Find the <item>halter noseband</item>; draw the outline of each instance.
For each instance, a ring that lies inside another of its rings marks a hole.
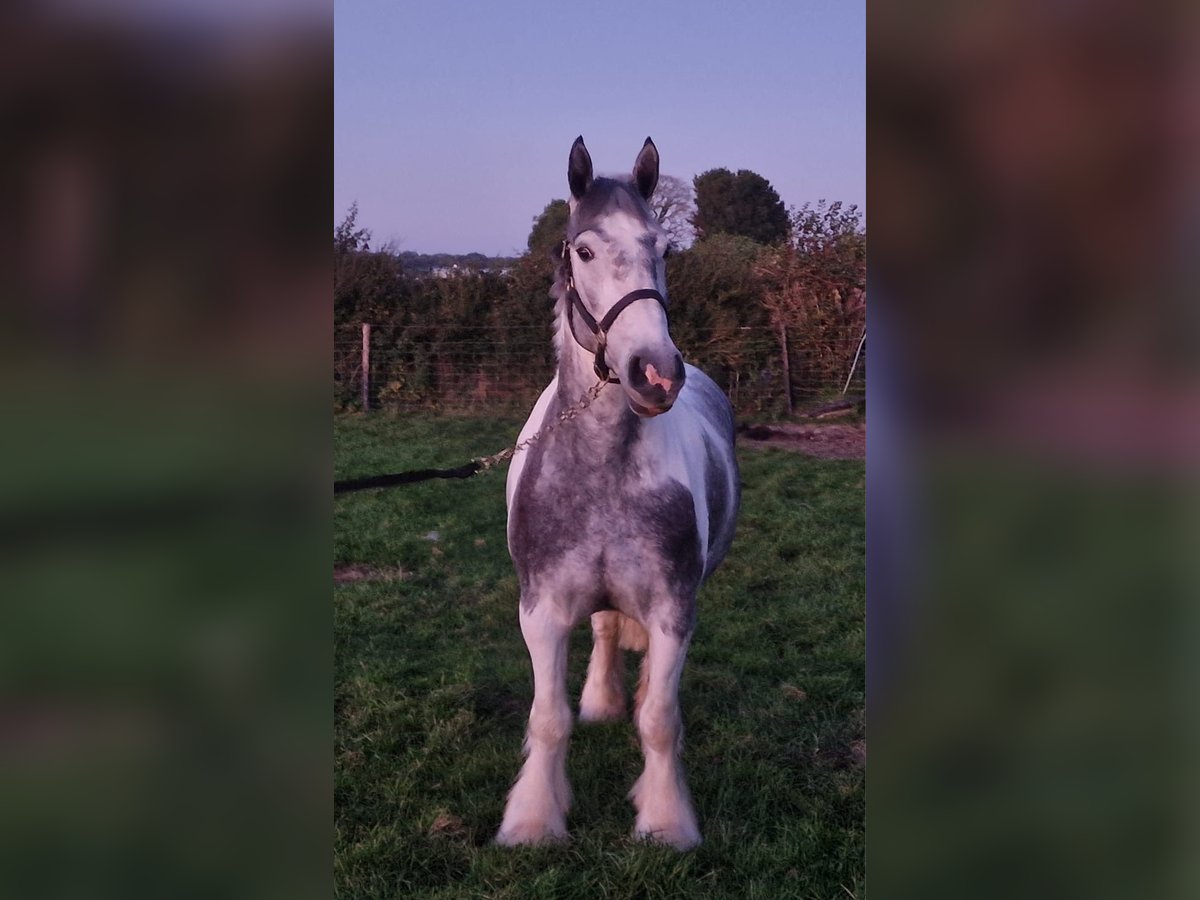
[[[575,309],[597,341],[594,353],[594,372],[604,382],[620,383],[620,379],[613,376],[605,358],[607,334],[620,314],[633,303],[641,299],[656,299],[667,312],[667,304],[660,292],[652,288],[641,288],[628,293],[612,306],[599,323],[595,319],[587,309],[575,287],[570,253],[571,245],[565,239],[561,245],[560,256],[565,262],[567,278],[568,322],[572,337],[586,350],[575,335],[573,319]]]

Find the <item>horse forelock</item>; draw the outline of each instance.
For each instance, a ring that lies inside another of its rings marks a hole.
[[[567,227],[567,238],[572,241],[582,232],[601,228],[604,220],[615,215],[624,214],[643,221],[649,229],[654,227],[655,220],[648,206],[639,193],[630,176],[596,177],[584,196],[573,204]]]

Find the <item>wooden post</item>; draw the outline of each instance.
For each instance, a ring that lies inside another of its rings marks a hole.
[[[841,395],[844,397],[848,389],[858,362],[862,348],[865,342],[866,332],[866,327],[864,326],[863,332],[861,337],[848,375]]]
[[[362,332],[361,373],[361,407],[364,412],[369,411],[370,395],[370,337],[371,325],[367,323],[362,323]]]
[[[793,415],[793,401],[790,374],[790,366],[786,326],[781,324],[779,330],[782,355],[782,362],[785,396],[787,413],[789,416]]]

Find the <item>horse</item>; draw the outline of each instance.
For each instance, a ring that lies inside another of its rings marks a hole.
[[[525,761],[509,794],[496,842],[503,846],[540,844],[567,839],[566,816],[571,798],[564,762],[573,719],[566,691],[568,635],[574,626],[590,616],[594,642],[578,711],[581,722],[612,721],[624,717],[623,648],[644,651],[633,715],[644,756],[644,769],[629,794],[637,812],[633,836],[686,850],[702,840],[680,759],[683,734],[678,692],[684,661],[695,628],[697,591],[726,555],[732,540],[740,499],[733,412],[723,392],[698,368],[685,364],[668,331],[665,267],[669,238],[647,205],[658,181],[660,155],[648,137],[629,176],[593,177],[591,157],[580,135],[571,148],[568,162],[569,216],[554,285],[556,373],[538,399],[522,431],[506,483],[508,545],[520,585],[519,622],[533,669],[534,696],[524,743]]]

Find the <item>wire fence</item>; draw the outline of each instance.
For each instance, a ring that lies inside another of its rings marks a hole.
[[[477,410],[499,414],[525,412],[554,375],[555,359],[550,326],[500,328],[460,326],[370,327],[366,357],[361,325],[338,327],[334,343],[334,408],[348,410],[365,408],[397,412],[427,410],[460,412]],[[791,406],[797,410],[843,396],[861,396],[865,393],[866,347],[861,331],[814,341],[768,328],[744,327],[720,340],[676,341],[685,360],[701,368],[725,391],[738,416],[781,416],[789,412],[789,385]]]

